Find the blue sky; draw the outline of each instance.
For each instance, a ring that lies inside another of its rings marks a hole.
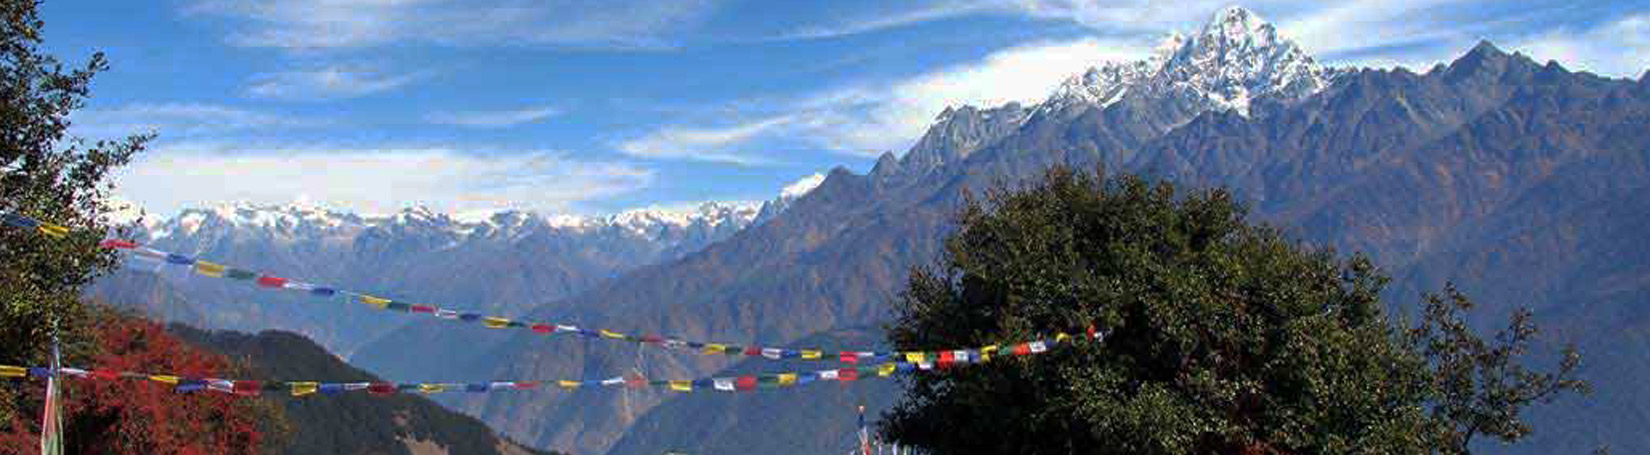
[[[1136,58],[1168,31],[1192,32],[1229,1],[1086,1],[1068,0],[878,1],[238,0],[165,0],[142,2],[48,0],[44,6],[48,49],[72,61],[105,50],[115,68],[96,81],[92,105],[75,116],[77,134],[95,138],[153,129],[161,135],[152,149],[121,175],[119,194],[160,215],[229,199],[275,204],[304,200],[365,212],[385,212],[416,203],[451,212],[503,208],[593,214],[651,205],[678,206],[709,200],[763,200],[797,179],[841,165],[863,173],[881,151],[902,152],[945,105],[1039,101],[1062,79],[1106,60]],[[1371,0],[1340,2],[1267,0],[1244,3],[1328,64],[1423,67],[1455,57],[1480,38],[1576,69],[1635,79],[1650,65],[1650,6],[1641,2]]]

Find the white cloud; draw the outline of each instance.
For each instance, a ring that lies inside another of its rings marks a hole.
[[[783,115],[730,126],[712,127],[694,127],[672,126],[659,129],[643,136],[622,141],[615,146],[620,152],[631,156],[652,158],[679,159],[747,165],[761,164],[769,159],[744,149],[752,140],[783,130],[795,122],[796,116]]]
[[[537,122],[560,113],[560,111],[552,107],[543,106],[519,109],[492,111],[440,112],[435,112],[426,116],[426,121],[436,124],[471,127],[488,128],[499,128]]]
[[[1510,46],[1514,49],[1526,52],[1539,61],[1556,60],[1570,69],[1583,69],[1607,76],[1637,78],[1650,69],[1650,14],[1640,14],[1605,23],[1590,29],[1582,30],[1562,29],[1532,36]]]
[[[759,145],[784,140],[791,145],[782,148],[795,149],[798,142],[845,154],[873,156],[884,151],[904,151],[948,105],[996,106],[1010,102],[1039,103],[1064,79],[1105,61],[1134,59],[1144,56],[1152,44],[1144,41],[1086,38],[1068,41],[1038,42],[994,52],[981,60],[932,71],[896,81],[859,83],[810,95],[788,104],[785,112],[729,126],[668,126],[618,145],[619,150],[631,155],[759,165],[762,157],[751,156],[748,151],[764,149]]]
[[[281,115],[221,105],[198,103],[134,103],[112,108],[96,108],[75,112],[72,117],[76,134],[93,137],[111,137],[155,131],[165,137],[186,137],[249,130],[307,126],[309,122]]]
[[[919,137],[945,107],[962,105],[995,106],[1011,102],[1038,103],[1065,79],[1106,61],[1127,60],[1143,57],[1150,48],[1150,43],[1136,40],[1103,40],[1096,37],[1069,41],[1043,42],[1019,46],[992,53],[980,61],[958,65],[922,74],[890,84],[859,86],[827,93],[803,103],[818,114],[808,131],[821,145],[871,154],[884,150],[902,149]]]
[[[987,2],[962,2],[953,1],[928,4],[918,4],[914,2],[890,2],[889,5],[908,7],[902,10],[882,11],[855,17],[836,19],[825,24],[811,25],[783,34],[775,39],[781,40],[794,39],[816,39],[841,37],[877,31],[994,10],[994,6]]]
[[[287,100],[321,100],[353,98],[386,91],[400,87],[425,77],[425,73],[411,73],[393,74],[374,68],[362,66],[335,65],[315,69],[297,70],[255,75],[246,90],[247,95],[260,98]]]
[[[1034,19],[1064,21],[1111,33],[1126,32],[1157,33],[1207,19],[1212,12],[1233,2],[1229,0],[1184,0],[1178,1],[1146,0],[1108,1],[1086,0],[953,0],[940,2],[888,2],[894,10],[878,10],[871,13],[857,13],[849,17],[828,19],[825,25],[807,26],[783,35],[781,39],[805,39],[837,37],[878,31],[932,21],[972,15],[1000,15],[1029,17]],[[1307,4],[1311,2],[1280,0],[1260,0],[1245,3],[1251,7],[1262,7],[1280,4]]]
[[[641,0],[263,0],[200,0],[185,8],[186,15],[228,18],[236,25],[228,42],[238,46],[283,48],[293,50],[358,48],[413,42],[452,45],[491,44],[565,44],[633,47],[655,47],[663,44],[662,34],[698,22],[716,6],[712,0],[645,1]]]
[[[364,213],[386,213],[419,203],[449,213],[494,208],[515,208],[565,212],[577,204],[638,190],[652,183],[654,171],[625,162],[585,161],[552,152],[498,155],[470,154],[447,148],[338,149],[320,146],[243,150],[220,144],[187,143],[161,147],[145,154],[117,175],[117,193],[156,213],[171,214],[185,206],[198,206],[230,199],[277,205],[303,199]]]

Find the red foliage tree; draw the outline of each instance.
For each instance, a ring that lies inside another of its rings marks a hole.
[[[263,446],[267,424],[277,418],[273,406],[252,399],[216,392],[177,393],[167,384],[144,380],[112,379],[70,379],[65,382],[65,453],[86,454],[151,454],[160,455],[257,454]],[[93,355],[92,365],[100,370],[145,372],[193,377],[224,375],[232,370],[231,362],[223,356],[187,345],[169,334],[158,324],[140,319],[113,315],[101,318],[93,327],[99,352]],[[0,454],[39,454],[38,411],[31,416],[14,419],[9,428],[0,431]],[[45,388],[37,386],[29,392],[39,402]]]

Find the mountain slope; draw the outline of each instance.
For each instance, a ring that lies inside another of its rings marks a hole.
[[[807,384],[788,389],[730,394],[723,392],[701,391],[673,396],[641,418],[608,453],[651,455],[673,451],[689,453],[765,453],[778,454],[841,453],[857,448],[857,405],[865,404],[868,421],[890,407],[900,395],[899,381],[888,379],[872,379],[852,382]],[[798,341],[797,346],[881,346],[881,330],[845,329],[810,336]],[[780,367],[769,361],[748,360],[716,373],[716,377],[768,373]],[[818,363],[798,362],[784,366],[800,370],[821,369]]]
[[[1246,116],[1233,110],[1177,114],[1172,98],[1093,105],[1058,116],[1032,114],[1010,134],[964,153],[932,154],[956,159],[911,173],[873,171],[869,177],[838,170],[786,214],[676,262],[641,269],[568,300],[579,323],[597,323],[622,329],[734,341],[786,342],[827,328],[870,324],[886,316],[886,303],[899,288],[907,267],[933,259],[953,207],[965,190],[1034,176],[1053,163],[1141,172],[1196,186],[1227,185],[1251,202],[1258,218],[1281,224],[1308,242],[1371,255],[1400,278],[1389,294],[1398,302],[1415,302],[1416,291],[1435,290],[1445,280],[1454,280],[1482,302],[1486,322],[1518,305],[1536,304],[1543,321],[1574,327],[1560,309],[1576,300],[1557,291],[1599,287],[1627,289],[1644,275],[1636,269],[1615,267],[1608,256],[1580,256],[1535,280],[1512,263],[1432,263],[1457,254],[1539,258],[1534,246],[1501,243],[1511,228],[1576,215],[1573,228],[1598,233],[1592,251],[1645,251],[1602,211],[1581,210],[1590,201],[1617,199],[1650,178],[1644,152],[1650,95],[1639,82],[1604,79],[1507,54],[1484,42],[1451,64],[1425,73],[1367,70],[1334,75],[1332,84],[1303,98],[1252,102]],[[633,423],[614,404],[593,396],[552,403],[507,404],[480,400],[455,404],[504,426],[509,433],[544,445],[599,451]],[[484,356],[494,374],[609,372],[632,367],[623,350],[610,346],[514,338]],[[650,367],[673,373],[702,374],[726,367],[725,360],[680,355],[649,362]],[[1642,331],[1631,324],[1566,331],[1591,350]],[[1537,439],[1587,445],[1614,441],[1618,450],[1650,449],[1628,433],[1584,433],[1576,438]],[[1612,356],[1619,348],[1590,357],[1602,371],[1631,371],[1636,352]],[[1599,304],[1630,315],[1647,303],[1630,292],[1601,295]],[[1623,409],[1647,409],[1650,391],[1639,385],[1619,384]],[[1550,415],[1575,417],[1590,400],[1565,400]],[[1588,270],[1622,270],[1607,283],[1583,277]],[[1537,452],[1558,447],[1545,442],[1517,449]],[[659,403],[632,397],[625,410]],[[1623,427],[1648,423],[1629,411]]]
[[[529,455],[545,453],[526,448],[499,437],[478,420],[445,409],[421,396],[405,395],[378,397],[358,393],[326,397],[292,398],[269,397],[264,399],[280,400],[286,417],[293,426],[293,432],[282,454],[397,455],[473,454],[478,455]],[[226,331],[210,332],[175,324],[167,329],[190,343],[213,350],[247,363],[255,376],[266,378],[303,378],[333,381],[379,381],[377,377],[343,363],[319,346],[297,334],[269,331],[254,335]]]
[[[580,308],[588,311],[560,314],[548,307],[540,314],[634,331],[677,334],[691,338],[784,343],[829,328],[872,324],[888,317],[886,304],[901,286],[909,267],[932,260],[948,227],[951,211],[966,189],[983,189],[1001,179],[1013,180],[1037,174],[1051,164],[1068,163],[1086,167],[1100,162],[1125,162],[1131,150],[1215,107],[1214,103],[1185,103],[1184,92],[1140,89],[1112,104],[1068,105],[1057,112],[1008,106],[991,110],[953,109],[902,159],[883,158],[867,177],[835,169],[818,189],[795,202],[786,214],[673,263],[643,268],[567,300],[560,308]],[[618,406],[595,397],[571,397],[565,401],[508,405],[477,400],[454,404],[504,426],[510,434],[551,447],[600,451],[631,423]],[[480,357],[494,375],[599,373],[632,368],[624,348],[517,336]],[[650,361],[651,367],[677,374],[704,374],[727,366],[727,360],[683,355]],[[1171,54],[1194,55],[1230,42],[1261,42],[1265,39],[1189,39]],[[1257,89],[1269,109],[1283,109],[1312,94]],[[1238,74],[1214,62],[1198,71],[1178,65],[1163,65],[1178,78],[1204,79],[1208,72]],[[1226,45],[1230,51],[1294,59],[1299,55]],[[992,121],[1003,117],[1021,119],[1013,128],[999,128]],[[1252,68],[1255,75],[1285,64],[1267,61]],[[659,403],[631,397],[629,410]],[[1219,34],[1220,26],[1210,26],[1204,34]],[[998,115],[1028,110],[1032,115]],[[1270,25],[1244,28],[1270,31]],[[1235,12],[1216,16],[1217,23]]]

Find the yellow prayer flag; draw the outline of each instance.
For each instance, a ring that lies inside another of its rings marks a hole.
[[[66,227],[49,223],[41,223],[37,228],[42,234],[56,238],[61,238],[65,236],[69,233],[69,229]]]
[[[1057,342],[1062,343],[1068,341],[1071,337],[1070,335],[1062,332],[1063,333],[1057,333],[1055,338]]]
[[[386,309],[391,300],[368,295],[359,295],[358,300],[362,303],[373,306],[379,309]]]
[[[604,329],[600,330],[601,336],[612,339],[623,339],[626,337],[622,334],[614,332]]]
[[[509,319],[498,317],[488,317],[483,320],[485,326],[489,328],[503,328],[507,327],[511,321]]]
[[[313,394],[317,392],[319,384],[316,382],[289,382],[290,394],[295,397]]]
[[[180,379],[179,377],[170,375],[152,375],[148,377],[149,380],[162,383],[175,385],[175,384],[179,383]]]
[[[801,353],[801,358],[805,360],[820,360],[823,355],[822,351],[816,350],[802,350]]]
[[[582,384],[578,381],[565,380],[561,380],[557,382],[560,387],[570,389],[577,388]]]
[[[989,361],[992,355],[997,352],[1001,348],[997,345],[991,345],[980,348],[980,361],[983,362]]]
[[[692,385],[691,381],[670,381],[669,385],[671,390],[685,392],[690,392],[692,389]]]
[[[721,354],[725,353],[727,347],[724,345],[711,343],[713,344],[706,344],[703,350],[703,353],[708,354]]]
[[[446,391],[446,386],[443,384],[420,384],[419,387],[420,392],[428,394],[439,393]]]
[[[206,276],[222,278],[227,266],[221,264],[211,263],[211,262],[196,260],[194,267],[196,273]]]
[[[897,369],[897,365],[893,363],[885,363],[878,365],[877,370],[878,375],[882,377],[887,377],[892,375]]]
[[[778,384],[781,386],[791,386],[796,384],[798,377],[797,373],[782,373],[778,375]]]
[[[23,377],[27,376],[27,368],[15,366],[0,366],[0,377]]]
[[[905,353],[906,362],[919,364],[924,362],[927,355],[923,352],[909,352]]]

